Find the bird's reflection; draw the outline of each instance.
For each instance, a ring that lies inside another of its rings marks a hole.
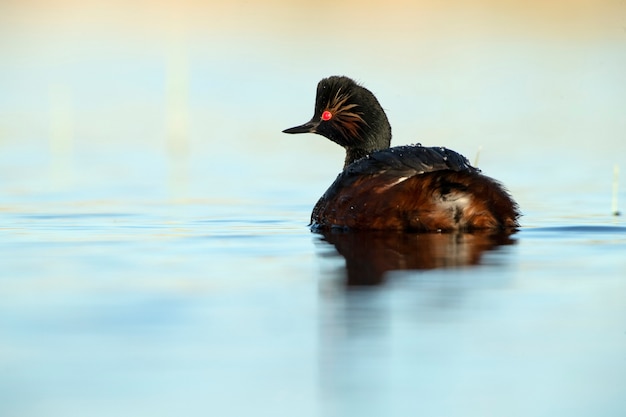
[[[346,286],[363,286],[378,285],[384,282],[386,272],[394,270],[422,270],[440,268],[450,268],[480,264],[483,253],[500,246],[514,243],[510,232],[478,231],[470,233],[413,233],[391,232],[349,232],[332,230],[317,233],[322,235],[324,240],[332,245],[346,259]]]

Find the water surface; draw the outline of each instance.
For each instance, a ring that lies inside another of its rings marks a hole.
[[[180,415],[273,416],[626,416],[626,223],[611,213],[614,165],[626,168],[624,36],[614,2],[586,8],[577,3],[551,7],[439,6],[319,4],[309,6],[240,4],[146,8],[117,5],[83,6],[70,3],[53,7],[1,6],[0,125],[0,413],[3,417]],[[343,151],[319,136],[285,136],[279,131],[311,118],[316,81],[331,74],[352,75],[377,94],[394,127],[394,144],[446,145],[476,160],[485,173],[505,182],[524,212],[521,229],[512,235],[458,234],[312,233],[307,226],[312,206],[341,169]],[[622,212],[625,200],[622,181],[617,194]]]

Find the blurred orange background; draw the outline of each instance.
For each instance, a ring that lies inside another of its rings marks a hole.
[[[291,2],[281,1],[175,2],[80,1],[4,1],[0,7],[0,143],[43,143],[61,155],[82,146],[116,149],[133,146],[195,152],[206,156],[213,148],[225,153],[282,152],[286,155],[313,155],[340,167],[342,152],[321,138],[287,139],[279,131],[310,118],[315,85],[320,78],[334,74],[350,75],[374,91],[387,111],[394,129],[394,144],[421,142],[427,145],[445,145],[471,156],[479,146],[484,146],[483,163],[507,164],[501,157],[512,152],[533,156],[538,150],[563,149],[586,156],[585,143],[592,138],[598,146],[598,159],[626,163],[615,155],[626,154],[624,109],[626,105],[626,2],[617,0],[593,1],[394,1],[378,2],[344,1]],[[323,170],[322,164],[313,161],[302,170]],[[283,162],[293,169],[303,161]]]

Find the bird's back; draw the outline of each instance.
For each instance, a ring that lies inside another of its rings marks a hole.
[[[416,231],[467,230],[494,228],[513,228],[518,226],[517,219],[519,215],[517,206],[508,193],[497,181],[481,174],[477,168],[472,167],[465,157],[446,148],[416,146],[395,147],[375,152],[347,166],[317,203],[313,211],[311,221],[314,228],[326,229],[335,227],[359,230],[412,230]]]

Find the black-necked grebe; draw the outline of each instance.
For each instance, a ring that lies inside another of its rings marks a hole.
[[[518,227],[519,210],[517,205],[500,183],[482,174],[461,155],[444,147],[426,147],[419,145],[401,146],[390,148],[391,128],[385,113],[374,95],[348,77],[334,76],[322,80],[318,83],[314,115],[310,122],[283,131],[287,133],[317,133],[344,147],[346,154],[344,169],[314,207],[311,219],[312,226],[319,229],[340,228],[359,230],[445,231],[487,229],[506,229]]]

